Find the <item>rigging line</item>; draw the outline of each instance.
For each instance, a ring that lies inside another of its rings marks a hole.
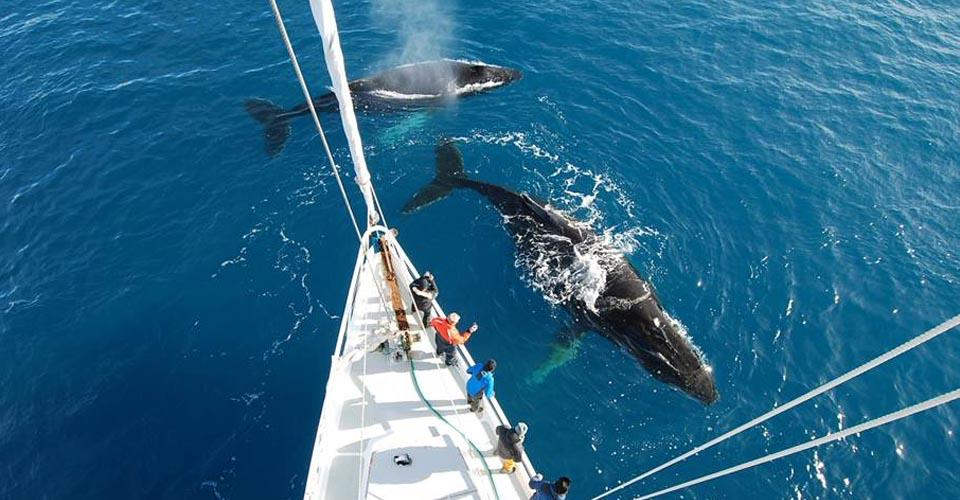
[[[842,431],[828,434],[817,439],[752,460],[678,485],[667,488],[639,497],[634,500],[645,500],[692,486],[766,463],[801,452],[808,449],[866,431],[951,402],[960,398],[960,388],[949,392],[923,402],[866,422]]]
[[[425,341],[430,345],[428,336],[428,332],[422,316],[422,312],[416,304],[416,300],[413,296],[413,293],[411,289],[411,301],[414,312],[415,323],[419,326],[421,331],[425,338]],[[458,422],[462,423],[459,412],[455,403],[452,398],[448,398],[450,406],[453,410]],[[437,365],[438,371],[445,370],[441,363]],[[399,246],[399,242],[395,243]],[[385,219],[383,222],[386,223]]]
[[[414,314],[423,334],[428,345],[434,345],[429,342],[429,335],[421,314],[422,312],[416,304],[416,300],[411,292],[411,300],[413,304]],[[458,423],[463,424],[463,420],[455,402],[452,398],[448,398],[448,400]],[[451,367],[445,366],[445,362],[438,356],[435,358],[438,360],[437,367],[437,371],[440,372]],[[483,456],[479,456],[480,460],[484,460]]]
[[[490,482],[495,498],[500,500],[500,496],[494,478],[493,473],[479,448],[472,440],[467,437],[465,433],[451,423],[439,412],[425,396],[422,391],[417,378],[415,364],[413,359],[409,357],[410,372],[414,385],[419,397],[428,407],[432,413],[462,437],[479,457]]]
[[[362,234],[359,229],[358,223],[339,173],[339,169],[335,162],[317,113],[308,87],[303,75],[296,55],[289,38],[276,0],[269,0],[277,25],[290,58],[310,112],[323,144],[326,155],[329,161],[357,236],[358,240],[362,241]]]
[[[862,365],[778,407],[694,448],[689,451],[639,475],[622,484],[595,496],[590,500],[598,500],[623,489],[643,479],[661,471],[765,421],[842,384],[960,325],[960,313],[935,327]]]
[[[358,487],[358,492],[362,488],[363,480],[363,469],[364,463],[363,459],[364,445],[365,416],[366,396],[366,377],[367,373],[366,358],[369,347],[367,336],[365,332],[362,347],[364,351],[363,356],[363,375],[362,392],[361,415],[360,441],[359,445],[361,461],[358,465],[359,470]],[[364,259],[369,265],[365,266],[369,271],[376,289],[378,297],[385,313],[389,313],[390,309],[387,305],[376,273],[373,267],[375,261],[370,259],[369,255],[374,248],[372,244],[364,251]],[[393,321],[388,320],[388,330]],[[384,235],[381,233],[380,242]]]
[[[361,412],[360,435],[359,445],[360,459],[358,462],[358,492],[362,491],[363,483],[363,477],[364,461],[363,456],[365,445],[365,429],[366,425],[365,416],[365,412],[367,404],[367,392],[366,388],[367,370],[367,356],[369,348],[367,336],[370,331],[366,331],[362,340],[363,354],[362,380],[361,391]],[[366,251],[364,259],[368,261]]]
[[[407,270],[414,275],[419,275],[419,272],[398,242],[397,246],[398,254]],[[510,425],[509,420],[495,399],[491,399],[490,404],[495,410],[494,414],[497,421],[504,425]],[[523,454],[523,459],[520,463],[527,472],[529,477],[532,477],[536,472],[527,454]],[[469,353],[465,347],[461,350],[458,349],[458,353],[464,361],[469,361]],[[431,308],[436,308],[438,313],[442,314],[443,312],[436,300],[432,300]]]
[[[359,466],[358,490],[362,488],[363,476],[364,431],[365,427],[366,385],[368,341],[367,337],[368,333],[365,333],[360,347],[364,349],[363,356],[363,378],[362,387],[361,418],[359,450],[359,454],[361,458]],[[369,271],[373,284],[376,289],[378,298],[384,311],[388,313],[390,309],[387,305],[384,296],[378,277],[373,267],[375,261],[370,258],[370,252],[376,253],[372,242],[363,251],[361,255],[362,260],[361,269],[357,271],[358,275],[354,277],[359,280],[359,273],[364,267]],[[382,242],[387,233],[381,231],[381,235],[379,239]],[[388,330],[391,322],[388,318],[387,326]],[[365,245],[361,236],[361,245]]]
[[[385,218],[384,212],[380,204],[379,198],[377,194],[375,189],[373,189],[371,180],[371,186],[370,190],[376,206],[378,213],[379,219],[382,225],[389,228],[389,225]]]
[[[496,499],[500,500],[500,497],[493,474],[486,461],[482,452],[479,448],[465,433],[455,426],[440,413],[426,397],[420,387],[413,358],[408,356],[411,377],[416,391],[420,399],[426,404],[428,408],[434,415],[451,428],[463,439],[467,442],[470,447],[479,457],[488,478]],[[378,296],[385,311],[390,311],[386,303],[383,291],[371,267],[371,273],[374,277],[374,283],[378,292]],[[389,236],[382,234],[380,241],[382,245],[387,245]],[[392,259],[392,254],[389,254],[389,258]],[[454,406],[455,413],[459,416]]]
[[[417,324],[420,326],[424,336],[428,338],[428,332],[422,317],[420,308],[416,304],[416,300],[413,296],[413,292],[411,290],[411,299]],[[476,452],[478,460],[483,463],[488,474],[490,474],[489,466],[486,463],[486,459],[476,446],[468,438],[467,441],[471,448],[468,452],[472,451]],[[452,398],[447,398],[458,422],[463,425],[463,421],[460,411],[456,408],[458,407]],[[449,368],[438,358],[437,371],[440,372]],[[435,300],[431,300],[430,310],[432,311]],[[425,340],[429,345],[434,346],[427,338]],[[408,271],[416,271],[407,266]],[[430,405],[429,401],[425,400],[426,404]],[[400,247],[398,241],[396,246]]]

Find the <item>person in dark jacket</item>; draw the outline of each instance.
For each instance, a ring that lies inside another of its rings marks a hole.
[[[483,411],[483,398],[485,394],[489,398],[494,397],[494,378],[493,374],[497,365],[495,359],[489,359],[483,364],[476,364],[467,369],[467,373],[471,375],[466,384],[467,400],[471,412],[480,413]]]
[[[421,311],[424,325],[428,324],[432,311],[433,302],[439,293],[434,277],[428,270],[410,284],[411,293],[417,310]]]
[[[501,425],[496,428],[496,432],[498,436],[498,442],[496,450],[497,454],[501,459],[503,464],[501,472],[508,473],[513,473],[516,469],[516,462],[522,461],[523,447],[523,443],[527,429],[527,424],[520,422],[514,429],[509,426]]]
[[[529,500],[565,500],[568,491],[571,483],[570,479],[564,476],[552,483],[544,480],[542,474],[537,474],[530,479],[529,487],[535,491]]]

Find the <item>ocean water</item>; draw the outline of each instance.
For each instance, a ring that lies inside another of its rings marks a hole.
[[[545,475],[573,477],[572,498],[587,498],[804,392],[960,312],[960,7],[949,1],[510,1],[468,2],[336,1],[348,71],[354,78],[405,61],[438,56],[481,60],[521,68],[526,77],[514,85],[433,112],[360,117],[368,159],[389,220],[418,266],[437,274],[443,305],[482,325],[471,346],[475,356],[498,358],[498,398],[513,419],[529,423],[527,450]],[[302,100],[266,2],[100,1],[4,1],[0,15],[0,499],[120,498],[263,499],[300,498],[354,252],[354,238],[309,120],[297,120],[285,151],[267,158],[261,129],[242,108],[245,98],[262,97],[290,107]],[[538,195],[611,236],[656,286],[665,305],[686,327],[715,370],[721,401],[708,408],[654,380],[620,349],[596,334],[584,337],[575,352],[553,352],[553,341],[570,319],[533,287],[496,212],[474,193],[460,192],[412,216],[398,213],[406,199],[433,176],[433,147],[441,137],[457,137],[471,176]],[[686,491],[682,498],[958,498],[960,409],[954,405]],[[813,401],[624,492],[625,499],[844,428],[959,386],[960,339],[954,332]],[[280,2],[312,88],[326,83],[322,56],[307,2]],[[336,119],[324,118],[338,160],[349,162]]]

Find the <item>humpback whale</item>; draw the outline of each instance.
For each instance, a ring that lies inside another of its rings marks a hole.
[[[711,404],[719,398],[712,370],[686,333],[685,328],[665,311],[652,285],[641,277],[622,252],[607,252],[600,264],[605,272],[605,282],[600,293],[592,298],[571,296],[562,302],[576,321],[586,329],[597,331],[628,351],[657,379],[678,388],[706,404]],[[410,213],[447,196],[455,189],[471,189],[489,200],[504,217],[506,228],[513,237],[521,261],[546,263],[549,274],[561,275],[577,264],[581,250],[601,238],[586,224],[575,220],[525,193],[517,193],[499,186],[470,179],[464,171],[462,154],[452,141],[444,141],[436,147],[437,170],[435,179],[413,196],[403,208],[404,213]]]
[[[477,62],[444,59],[399,66],[374,75],[352,81],[348,84],[357,109],[367,112],[415,111],[444,105],[455,99],[479,94],[508,84],[521,78],[522,74],[519,70]],[[268,155],[274,156],[282,150],[290,133],[290,119],[310,113],[306,102],[286,110],[266,99],[250,99],[245,102],[245,107],[254,119],[263,125],[265,132],[265,147]],[[314,99],[314,107],[319,112],[336,112],[339,108],[334,92],[329,92]]]

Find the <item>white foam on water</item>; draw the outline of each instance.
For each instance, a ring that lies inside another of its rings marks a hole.
[[[815,475],[822,487],[822,488],[827,489],[827,481],[826,477],[825,472],[826,467],[824,462],[820,459],[816,450],[815,449],[813,459],[813,463],[815,471]]]
[[[589,310],[597,312],[596,303],[606,286],[607,272],[597,256],[593,254],[581,254],[578,249],[574,247],[576,258],[571,265],[563,269],[556,276],[555,282],[569,284],[565,294],[584,303]]]
[[[542,293],[549,302],[557,305],[571,301],[579,301],[589,310],[597,313],[597,300],[605,289],[609,271],[620,265],[625,256],[637,248],[637,240],[648,233],[642,227],[621,232],[611,228],[595,234],[589,223],[576,221],[568,218],[574,226],[579,226],[588,236],[584,241],[575,244],[563,235],[532,233],[519,236],[532,241],[524,241],[523,245],[529,249],[517,253],[516,266],[523,271],[529,284]],[[572,244],[573,256],[568,252]],[[547,208],[563,214],[548,206]]]
[[[516,264],[525,273],[530,285],[541,292],[550,303],[558,304],[574,299],[581,301],[588,309],[596,311],[596,301],[605,289],[608,270],[621,263],[624,256],[633,253],[640,245],[640,239],[649,236],[662,238],[654,228],[641,226],[628,228],[608,227],[594,235],[594,227],[602,227],[604,216],[597,201],[603,193],[613,193],[619,206],[632,218],[633,201],[609,176],[564,160],[548,146],[542,146],[537,138],[523,131],[490,132],[474,131],[471,135],[453,138],[464,143],[479,142],[490,145],[515,147],[521,154],[550,165],[549,173],[539,175],[553,192],[548,197],[559,207],[547,206],[590,235],[586,240],[573,246],[575,256],[572,260],[564,247],[556,244],[557,235],[535,235],[544,241],[529,242],[538,250],[530,252],[519,252]],[[568,240],[566,248],[573,243]]]
[[[523,153],[530,154],[535,157],[545,159],[553,163],[560,162],[559,156],[548,151],[529,140],[525,132],[513,131],[498,133],[491,133],[478,131],[467,137],[455,137],[456,140],[467,143],[478,141],[486,144],[499,145],[511,145],[515,147]]]
[[[551,191],[556,184],[553,179],[561,178],[561,186],[559,190],[552,192],[550,198],[566,209],[576,214],[579,219],[594,225],[603,219],[596,202],[602,193],[609,193],[614,196],[618,205],[624,209],[629,219],[636,217],[633,211],[634,204],[628,193],[621,188],[610,176],[588,167],[577,165],[562,158],[553,148],[561,152],[565,150],[563,144],[552,147],[541,144],[544,138],[521,131],[490,132],[482,131],[474,131],[470,136],[462,136],[453,138],[464,143],[479,142],[491,145],[512,146],[526,156],[546,162],[552,170],[549,174],[541,174],[539,170],[533,172],[548,182]],[[645,226],[644,230],[656,235],[657,231]]]

